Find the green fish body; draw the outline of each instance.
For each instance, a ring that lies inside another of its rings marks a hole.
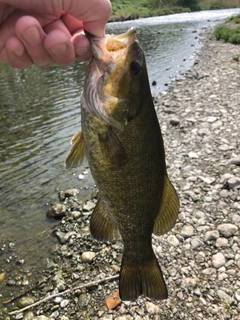
[[[167,290],[161,270],[152,248],[152,233],[159,235],[166,233],[174,226],[178,214],[179,204],[177,195],[167,176],[165,161],[165,155],[162,137],[151,94],[144,54],[136,39],[136,29],[130,29],[127,33],[117,36],[107,35],[103,38],[98,38],[88,35],[94,56],[90,64],[81,101],[81,116],[82,130],[77,133],[72,140],[73,146],[66,161],[67,167],[73,167],[82,161],[86,154],[92,174],[99,191],[99,199],[91,217],[90,224],[91,233],[96,239],[109,241],[121,235],[124,247],[120,273],[119,288],[121,300],[133,300],[142,294],[150,298],[158,300],[167,298]]]

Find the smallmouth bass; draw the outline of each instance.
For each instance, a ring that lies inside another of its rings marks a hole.
[[[80,164],[86,155],[92,175],[99,191],[99,198],[90,220],[90,231],[96,239],[108,241],[121,236],[124,246],[119,282],[119,292],[122,300],[133,300],[142,294],[150,298],[158,300],[167,298],[167,290],[161,270],[152,248],[152,233],[159,235],[166,233],[173,227],[177,218],[179,207],[179,200],[174,188],[170,182],[166,171],[164,147],[160,128],[152,99],[144,54],[136,38],[136,30],[133,28],[124,34],[118,35],[107,35],[101,39],[88,34],[93,54],[86,76],[84,88],[81,99],[81,122],[82,128],[71,140],[72,148],[67,157],[66,162],[66,168],[74,167]]]

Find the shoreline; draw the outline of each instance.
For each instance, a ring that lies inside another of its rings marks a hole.
[[[167,91],[153,96],[164,140],[168,173],[180,197],[181,207],[178,220],[174,228],[166,235],[159,237],[153,236],[153,246],[163,271],[169,292],[169,299],[158,302],[141,297],[133,302],[124,302],[114,310],[109,311],[103,299],[119,287],[116,280],[75,291],[58,298],[52,299],[28,311],[23,312],[22,317],[12,316],[11,319],[37,320],[100,319],[104,320],[155,319],[190,319],[194,320],[207,319],[237,319],[240,312],[240,209],[240,155],[239,134],[240,112],[239,106],[240,96],[240,62],[233,59],[239,52],[239,46],[210,40],[211,35],[207,34],[194,66],[182,77],[170,83]],[[90,200],[83,204],[75,202],[73,197],[69,203],[72,213],[63,219],[54,229],[53,233],[59,240],[58,248],[53,253],[48,267],[43,272],[43,278],[48,279],[42,286],[31,294],[36,302],[49,294],[53,294],[82,284],[116,275],[119,270],[122,250],[122,241],[107,243],[95,241],[89,233],[89,218],[96,200]],[[88,260],[83,261],[82,253],[92,252]]]

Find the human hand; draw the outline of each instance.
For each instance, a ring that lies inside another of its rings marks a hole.
[[[26,68],[34,64],[41,67],[48,67],[55,63],[62,65],[71,63],[76,58],[82,61],[90,59],[92,55],[89,42],[84,33],[84,29],[93,34],[100,37],[104,36],[104,29],[111,13],[111,4],[109,0],[64,0],[60,1],[54,0],[43,0],[39,1],[25,0],[0,0],[0,59],[17,68]]]

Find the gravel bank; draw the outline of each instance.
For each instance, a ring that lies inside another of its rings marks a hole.
[[[118,281],[108,281],[82,289],[78,289],[61,296],[56,297],[28,310],[11,316],[11,319],[38,320],[68,319],[137,320],[159,319],[163,320],[172,319],[212,320],[239,319],[240,309],[240,143],[239,135],[240,117],[240,63],[236,57],[240,52],[240,47],[211,40],[209,35],[193,68],[180,79],[172,83],[167,91],[154,97],[156,107],[164,138],[169,175],[178,192],[181,203],[179,218],[173,230],[166,235],[159,237],[153,237],[153,245],[161,266],[169,291],[169,298],[164,301],[156,302],[141,297],[133,302],[123,302],[114,310],[107,310],[104,298],[118,288]],[[59,245],[53,253],[47,269],[43,271],[42,285],[30,293],[26,303],[26,296],[19,303],[20,308],[29,303],[40,300],[49,295],[56,294],[70,288],[116,275],[119,270],[122,248],[122,242],[104,243],[94,240],[89,233],[89,219],[95,200],[82,204],[73,200],[65,201],[71,212],[55,227],[54,234],[59,239]]]

